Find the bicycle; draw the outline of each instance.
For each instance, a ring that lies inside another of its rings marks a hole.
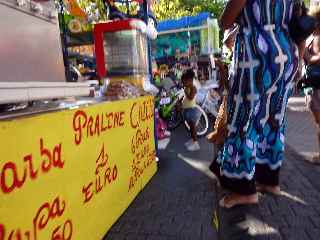
[[[221,101],[221,96],[218,90],[217,91],[218,85],[214,82],[210,82],[198,89],[198,91],[196,99],[197,104],[208,114],[216,118],[218,114],[219,108]]]
[[[185,96],[184,89],[175,86],[171,88],[169,92],[163,88],[159,91],[159,95],[156,99],[156,104],[159,109],[159,113],[161,118],[166,121],[169,130],[173,130],[180,126],[183,123],[188,130],[190,130],[190,127],[186,120],[184,120],[183,113],[179,107],[179,103]],[[209,122],[208,117],[206,113],[200,105],[196,105],[196,107],[200,113],[200,118],[196,124],[197,128],[197,136],[203,136],[207,133],[209,126]]]

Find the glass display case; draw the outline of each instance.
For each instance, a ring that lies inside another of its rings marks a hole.
[[[98,73],[101,78],[108,78],[111,82],[119,80],[124,81],[128,81],[136,86],[143,87],[144,82],[147,78],[148,72],[148,50],[147,37],[145,32],[146,26],[143,21],[135,19],[128,19],[124,20],[119,20],[106,23],[96,24],[94,29],[95,49],[97,64],[97,69]]]
[[[145,35],[135,29],[130,30],[126,30],[114,32],[108,32],[104,33],[104,49],[106,72],[106,76],[108,77],[126,75],[143,75],[147,74],[148,70],[147,63],[147,41]]]

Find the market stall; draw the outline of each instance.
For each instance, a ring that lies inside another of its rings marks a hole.
[[[36,5],[35,2],[27,2],[21,6],[14,0],[0,0],[0,14],[3,20],[0,22],[1,32],[0,45],[1,49],[0,64],[1,73],[0,80],[0,105],[3,104],[54,98],[73,96],[85,96],[89,94],[90,89],[88,83],[67,83],[66,79],[59,34],[59,27],[57,22],[54,5],[50,4],[40,5]]]
[[[189,16],[178,19],[160,21],[157,27],[158,33],[158,38],[153,42],[152,53],[159,67],[160,71],[167,73],[171,71],[178,75],[177,72],[181,72],[186,68],[191,67],[198,70],[197,72],[200,81],[206,81],[213,78],[210,63],[209,54],[216,54],[220,52],[219,39],[219,29],[217,19],[213,18],[209,12],[202,12],[195,16]]]
[[[94,28],[94,46],[99,74],[104,83],[99,93],[89,97],[89,92],[81,95],[69,93],[69,99],[59,95],[53,102],[50,96],[42,96],[36,101],[30,106],[0,112],[0,156],[0,240],[23,239],[57,239],[96,240],[101,239],[144,187],[157,171],[154,131],[154,99],[145,89],[148,70],[145,24],[139,20],[121,20],[116,23],[98,23]],[[60,41],[57,37],[56,43],[60,50],[56,58],[63,69],[59,73],[64,84],[76,84],[65,82]],[[34,39],[33,45],[39,44],[48,36],[44,35],[42,40]],[[34,67],[34,62],[25,62],[25,67]],[[11,104],[12,98],[3,98],[4,103]],[[128,52],[121,52],[120,46],[126,47]],[[9,57],[15,58],[15,52],[11,51]],[[6,60],[0,54],[0,62]],[[26,55],[30,54],[29,49],[25,49]],[[25,73],[21,78],[29,76]],[[10,76],[9,72],[3,76]],[[16,98],[15,103],[20,102]]]
[[[156,23],[156,20],[152,12],[152,0],[95,0],[91,1],[63,0],[58,0],[59,12],[59,21],[61,32],[64,59],[68,69],[70,69],[67,79],[70,81],[78,81],[82,79],[82,75],[86,76],[88,74],[82,74],[91,70],[90,77],[99,78],[98,74],[94,72],[96,65],[94,51],[94,37],[93,30],[95,25],[99,23],[115,20],[136,19],[143,20],[147,25],[148,36],[155,39],[156,31],[155,27]],[[80,60],[84,55],[90,60],[91,64],[87,65]],[[76,76],[78,72],[82,73]]]
[[[88,239],[101,239],[107,231],[120,216],[156,172],[155,152],[153,133],[153,100],[150,96],[140,98],[111,103],[103,102],[95,102],[87,106],[80,106],[76,103],[72,103],[75,110],[66,109],[49,113],[23,117],[18,119],[5,119],[0,122],[1,146],[0,183],[0,239]]]

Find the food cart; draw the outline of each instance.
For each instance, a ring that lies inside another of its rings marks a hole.
[[[1,83],[6,83],[10,79],[12,86],[20,80],[27,79],[19,85],[21,91],[27,91],[26,98],[20,98],[19,92],[12,92],[1,100],[3,104],[19,103],[21,101],[36,101],[31,107],[0,112],[0,156],[0,239],[7,240],[11,239],[94,240],[101,239],[144,187],[156,172],[154,130],[154,109],[153,98],[141,88],[144,80],[134,76],[138,71],[141,78],[146,70],[135,66],[130,61],[125,64],[129,78],[114,73],[120,70],[107,61],[110,48],[110,38],[124,38],[127,42],[138,38],[143,40],[144,36],[140,21],[125,21],[116,23],[126,25],[129,30],[107,33],[108,24],[98,25],[96,32],[95,50],[103,57],[97,63],[101,69],[105,68],[106,72],[101,75],[108,82],[100,97],[89,97],[89,87],[84,83],[70,83],[66,81],[57,23],[50,22],[58,36],[49,40],[50,34],[41,34],[31,40],[26,39],[24,51],[16,51],[12,49],[3,49],[9,52],[0,56],[0,63],[20,58],[21,52],[29,59],[33,55],[29,52],[32,46],[40,52],[35,58],[39,57],[35,68],[35,61],[24,61],[21,75],[11,69],[0,66],[2,72]],[[12,10],[16,14],[42,23],[43,19],[31,15],[19,6],[7,6],[8,2],[3,4],[0,0],[0,13],[7,14]],[[64,93],[60,95],[51,93],[62,83],[65,89],[70,86],[86,86],[85,91]],[[135,56],[146,61],[145,53],[142,49],[146,49],[142,44],[140,49],[135,51]],[[25,35],[30,37],[37,32],[24,26]],[[49,48],[44,50],[43,42],[55,47],[55,51]],[[43,82],[48,79],[49,83],[45,85],[47,94],[43,94]],[[30,91],[30,80],[37,92]],[[20,25],[16,22],[16,29],[22,31]],[[13,34],[6,34],[5,38],[17,36]],[[11,47],[15,47],[17,43],[12,43]],[[0,90],[5,91],[2,84]],[[11,41],[18,41],[12,37]],[[1,37],[0,44],[4,43]],[[9,45],[10,39],[5,42]]]

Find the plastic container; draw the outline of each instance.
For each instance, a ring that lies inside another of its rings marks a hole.
[[[102,78],[106,78],[110,79],[110,82],[117,81],[127,81],[139,87],[144,88],[145,82],[149,80],[148,49],[148,45],[146,33],[146,26],[143,21],[135,19],[126,19],[124,20],[118,20],[105,23],[96,24],[94,28],[95,50],[98,75]]]
[[[134,29],[132,30],[128,30],[113,32],[108,32],[104,33],[104,47],[105,63],[106,67],[107,77],[121,76],[125,75],[129,76],[136,75],[144,75],[148,73],[147,50],[147,40],[145,34],[143,34],[139,31]]]

